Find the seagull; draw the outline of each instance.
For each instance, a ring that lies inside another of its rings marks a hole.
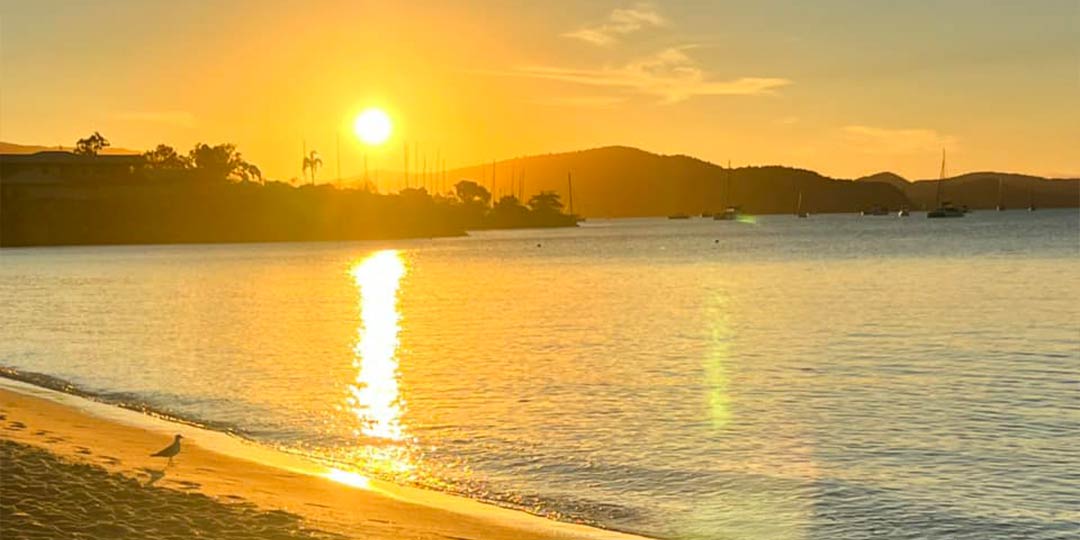
[[[156,453],[150,455],[153,457],[164,457],[168,458],[168,465],[172,465],[173,457],[179,453],[181,449],[181,443],[182,435],[176,434],[173,443]]]

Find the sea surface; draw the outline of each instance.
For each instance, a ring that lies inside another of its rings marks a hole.
[[[1080,537],[1080,212],[975,212],[962,219],[929,220],[922,216],[768,216],[736,222],[690,219],[590,220],[577,229],[484,232],[464,238],[384,242],[40,248],[0,250],[0,367],[52,377],[103,400],[158,411],[373,475],[463,495],[552,517],[668,539],[1060,539]]]

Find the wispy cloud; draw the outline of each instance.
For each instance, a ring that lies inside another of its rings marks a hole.
[[[563,34],[563,36],[581,40],[599,46],[609,46],[614,44],[623,36],[646,28],[662,26],[666,24],[667,20],[649,4],[639,3],[632,7],[614,9],[603,22],[592,26],[587,26],[575,31]]]
[[[842,132],[846,143],[857,150],[865,153],[894,155],[933,152],[939,151],[943,148],[955,148],[958,140],[953,136],[944,134],[932,129],[895,129],[875,127],[860,125],[849,125],[842,128]]]
[[[125,111],[116,114],[117,118],[121,120],[164,124],[188,128],[195,126],[195,118],[191,113],[184,111]]]
[[[775,93],[776,89],[789,85],[792,81],[782,78],[756,77],[744,77],[728,80],[712,80],[685,51],[694,47],[686,46],[666,49],[654,54],[636,59],[622,66],[596,69],[579,69],[543,66],[526,66],[518,69],[518,73],[526,76],[591,86],[616,88],[657,97],[665,104],[677,103],[696,96],[739,95],[761,95]]]
[[[627,97],[611,96],[566,96],[564,97],[554,96],[537,99],[532,102],[541,105],[559,107],[591,108],[594,109],[608,109],[613,108],[627,100]]]

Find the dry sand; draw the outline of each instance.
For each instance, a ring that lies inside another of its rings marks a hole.
[[[161,426],[136,426],[109,416],[140,415],[47,390],[12,390],[9,384],[0,389],[0,538],[153,538],[157,539],[224,538],[276,539],[303,538],[546,540],[575,538],[623,540],[637,537],[586,527],[556,522],[455,497],[361,480],[362,489],[326,479],[319,466],[250,445],[247,457],[207,449],[220,447],[224,435],[155,419],[166,428],[185,434],[184,449],[171,468],[149,454],[169,444],[172,438]]]

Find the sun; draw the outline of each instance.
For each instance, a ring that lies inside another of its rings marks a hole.
[[[390,118],[383,110],[376,108],[371,108],[364,111],[355,118],[354,125],[354,131],[358,138],[365,143],[371,145],[379,145],[385,142],[390,136],[392,129],[392,124]]]

